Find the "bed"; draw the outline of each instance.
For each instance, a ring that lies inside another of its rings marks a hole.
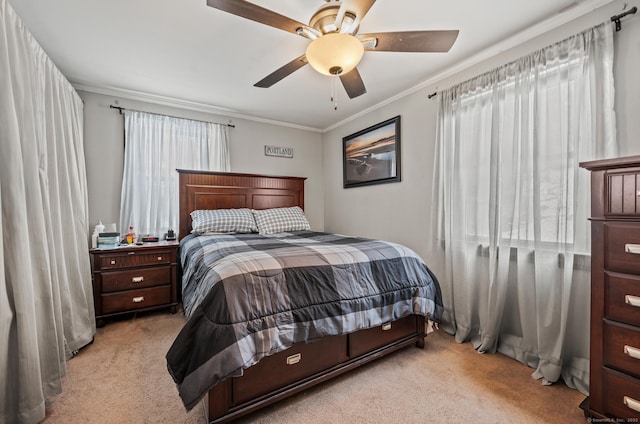
[[[412,344],[424,349],[426,318],[438,321],[443,311],[438,281],[415,253],[403,246],[392,243],[313,231],[309,228],[272,234],[259,234],[252,232],[192,235],[192,211],[254,211],[256,222],[273,211],[304,210],[304,178],[178,170],[180,184],[180,254],[183,303],[187,320],[167,354],[167,365],[186,408],[190,409],[203,399],[209,423],[228,422]]]

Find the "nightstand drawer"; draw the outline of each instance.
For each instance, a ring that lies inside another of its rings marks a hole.
[[[640,327],[640,276],[636,276],[619,274],[611,274],[605,273],[605,317],[616,321],[638,326]]]
[[[105,314],[128,311],[162,305],[171,304],[171,285],[157,287],[131,290],[123,292],[102,294],[101,298],[102,302],[102,313]]]
[[[169,251],[163,250],[152,252],[145,251],[141,249],[140,251],[131,251],[123,253],[111,254],[105,254],[100,256],[100,267],[102,270],[151,265],[164,264],[169,264],[171,261],[171,252]]]
[[[605,321],[603,345],[604,345],[603,360],[604,365],[635,376],[640,378],[640,329],[625,325],[620,325],[610,322]]]
[[[161,266],[163,267],[142,268],[123,271],[116,271],[106,272],[102,274],[102,292],[104,293],[150,287],[167,284],[171,283],[171,266]]]

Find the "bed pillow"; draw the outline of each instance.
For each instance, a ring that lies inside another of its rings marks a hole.
[[[310,225],[303,211],[300,207],[296,206],[295,207],[266,209],[262,210],[253,210],[253,214],[257,225],[258,232],[261,234],[273,234],[291,231],[306,230],[310,230]]]
[[[222,234],[237,233],[246,233],[257,232],[257,227],[251,210],[247,208],[241,208],[237,209],[196,210],[191,212],[192,224],[192,232],[197,234],[216,233]]]

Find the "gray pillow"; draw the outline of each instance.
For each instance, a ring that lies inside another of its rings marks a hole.
[[[295,207],[266,209],[262,210],[252,210],[259,234],[273,234],[291,231],[306,230],[310,230],[310,225],[303,211],[300,207],[296,206]]]
[[[257,227],[251,210],[247,208],[240,208],[238,209],[196,210],[191,212],[192,224],[192,232],[197,234],[214,233],[220,233],[224,234],[235,233],[248,233],[257,232]]]

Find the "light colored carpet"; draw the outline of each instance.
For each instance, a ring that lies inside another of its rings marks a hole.
[[[468,344],[458,344],[442,330],[428,335],[425,350],[409,347],[263,410],[240,419],[240,423],[284,424],[347,423],[455,423],[466,422],[489,423],[586,423],[578,405],[585,397],[562,384],[543,386],[531,377],[532,369],[500,354],[480,355]],[[205,423],[204,411],[201,405],[187,413],[182,405],[173,382],[166,369],[165,354],[185,320],[183,315],[158,312],[109,323],[97,332],[94,342],[69,361],[67,374],[63,381],[63,393],[48,401],[46,424],[69,423]]]

